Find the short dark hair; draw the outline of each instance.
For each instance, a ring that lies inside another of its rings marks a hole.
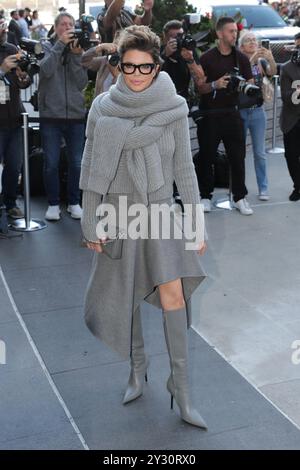
[[[12,10],[10,13],[11,18],[15,13],[18,13],[18,10]]]
[[[158,36],[147,26],[141,25],[132,25],[122,30],[118,39],[118,51],[121,59],[128,50],[132,50],[137,49],[137,50],[149,53],[152,57],[155,63],[159,63],[160,59],[160,40]]]
[[[171,30],[175,29],[176,30],[181,29],[183,26],[181,21],[177,20],[169,20],[163,27],[163,33],[166,34]]]
[[[217,21],[216,26],[215,28],[217,32],[218,31],[222,30],[225,25],[231,23],[235,23],[235,21],[232,17],[226,16],[222,16],[224,17],[220,17]]]
[[[19,9],[18,12],[20,17],[23,17],[25,13],[25,10],[23,9]]]

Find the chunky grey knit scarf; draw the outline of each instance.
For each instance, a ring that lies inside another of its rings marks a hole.
[[[88,138],[83,156],[80,184],[81,189],[90,190],[102,194],[108,193],[110,183],[115,177],[121,155],[125,158],[129,174],[134,184],[135,190],[132,198],[137,202],[142,202],[148,206],[148,194],[157,190],[164,185],[164,179],[161,158],[157,142],[162,135],[166,126],[188,115],[188,108],[184,99],[176,94],[176,89],[168,74],[161,71],[149,88],[141,92],[133,92],[126,86],[123,76],[119,76],[116,84],[111,87],[109,92],[95,99],[90,112],[89,121],[96,120],[93,136],[90,137],[94,144],[89,143],[89,129],[86,130]],[[97,117],[93,116],[93,112]]]

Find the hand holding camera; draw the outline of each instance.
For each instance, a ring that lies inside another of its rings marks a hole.
[[[59,40],[65,44],[66,46],[74,40],[74,31],[72,30],[66,30],[59,36]]]
[[[175,38],[171,38],[167,43],[166,47],[165,48],[165,56],[168,57],[172,56],[177,50],[177,39]]]
[[[82,48],[79,44],[79,40],[77,39],[74,40],[69,43],[70,51],[71,53],[76,54],[81,54],[83,53],[83,49]]]
[[[229,83],[230,79],[230,78],[229,74],[226,74],[224,75],[214,82],[215,89],[226,89]]]
[[[0,67],[3,72],[7,73],[16,68],[18,59],[16,53],[15,55],[11,55],[6,57],[2,63]]]
[[[192,51],[185,48],[182,48],[181,53],[182,58],[186,61],[194,61],[194,56]]]
[[[95,50],[97,55],[109,55],[113,54],[117,52],[117,45],[113,43],[102,43],[98,45]]]

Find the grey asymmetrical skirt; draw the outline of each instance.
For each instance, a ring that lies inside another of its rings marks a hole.
[[[128,238],[123,240],[121,259],[112,259],[104,253],[94,253],[92,269],[85,296],[84,311],[84,316],[86,324],[92,333],[121,356],[128,359],[131,353],[131,330],[133,314],[143,300],[161,309],[159,293],[157,286],[178,278],[182,279],[183,290],[187,308],[187,325],[191,324],[190,299],[193,292],[206,277],[202,269],[199,255],[195,250],[185,250],[185,238],[177,239],[173,237],[166,239],[135,239]],[[119,205],[118,194],[107,194],[105,202],[113,204],[118,217]],[[174,203],[171,197],[166,200],[156,201],[155,204],[163,203],[170,205]],[[128,223],[133,219],[128,216]],[[147,209],[150,211],[151,203]],[[132,203],[128,202],[128,207]]]

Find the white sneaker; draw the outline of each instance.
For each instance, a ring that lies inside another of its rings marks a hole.
[[[264,191],[260,192],[258,198],[259,196],[259,200],[263,201],[267,201],[269,200],[269,196],[267,192],[262,192]]]
[[[202,199],[201,200],[201,204],[203,205],[203,209],[205,213],[210,212],[211,212],[211,200],[209,199],[204,199],[206,198]]]
[[[253,213],[253,211],[250,206],[247,200],[244,198],[245,199],[241,199],[235,203],[234,204],[235,207],[239,210],[242,215],[252,215]]]
[[[67,210],[68,213],[70,213],[71,217],[75,219],[81,219],[82,215],[82,209],[79,204],[75,204],[77,205],[68,205]]]
[[[46,213],[45,216],[46,219],[51,221],[55,221],[60,219],[60,210],[59,205],[50,205],[48,208]]]

